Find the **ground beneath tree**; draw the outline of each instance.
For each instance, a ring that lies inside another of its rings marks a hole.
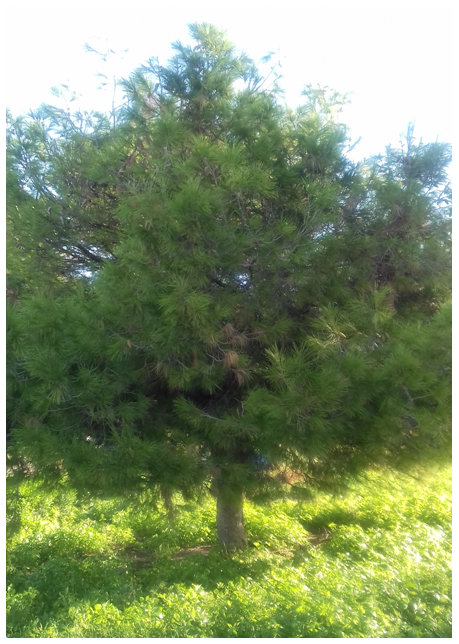
[[[319,546],[324,542],[332,538],[331,530],[326,532],[314,533],[309,533],[307,537],[307,544],[301,544],[294,550],[288,549],[275,549],[270,552],[274,553],[286,555],[293,555],[295,550],[305,550],[310,546],[315,548]],[[170,556],[172,561],[183,560],[196,555],[201,555],[207,558],[212,549],[216,549],[216,544],[212,545],[199,545],[182,549]],[[127,547],[124,551],[137,568],[146,568],[159,556],[155,553],[148,553],[142,552],[133,547]],[[120,567],[121,571],[127,568],[125,565]]]
[[[213,546],[208,545],[206,546],[197,546],[188,548],[181,550],[173,555],[172,554],[172,559],[176,560],[179,559],[183,559],[196,554],[200,554],[207,557],[210,551]]]

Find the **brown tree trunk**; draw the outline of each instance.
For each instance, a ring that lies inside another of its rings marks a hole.
[[[175,511],[172,499],[172,495],[171,490],[160,485],[160,491],[164,504],[166,510],[167,510],[169,522],[173,522],[175,518]]]
[[[242,492],[233,492],[229,495],[227,491],[219,490],[217,501],[217,531],[219,540],[225,547],[241,549],[247,547],[247,538],[244,525],[243,514],[243,497]]]

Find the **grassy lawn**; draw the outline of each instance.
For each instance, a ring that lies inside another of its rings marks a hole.
[[[130,507],[126,501],[112,500],[79,501],[65,485],[51,493],[32,480],[23,484],[15,507],[14,496],[9,494],[9,531],[7,565],[7,637],[92,638],[175,637],[363,637],[451,637],[451,468],[420,481],[386,472],[371,473],[365,482],[356,483],[343,499],[320,494],[309,504],[281,500],[265,508],[246,503],[245,516],[250,548],[240,554],[227,554],[217,546],[214,499],[194,504],[175,499],[180,508],[175,524],[169,524],[164,509],[144,506]]]

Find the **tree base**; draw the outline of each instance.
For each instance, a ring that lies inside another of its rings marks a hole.
[[[247,547],[247,538],[244,525],[243,514],[243,498],[241,494],[230,499],[219,496],[217,500],[217,531],[219,540],[226,548],[235,549],[242,549]]]

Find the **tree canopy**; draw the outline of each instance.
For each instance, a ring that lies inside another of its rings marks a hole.
[[[331,486],[372,463],[404,467],[449,455],[450,434],[451,361],[450,348],[451,197],[446,171],[452,153],[448,144],[416,142],[411,126],[400,149],[388,148],[384,156],[353,164],[348,157],[349,133],[338,117],[345,98],[328,90],[305,87],[303,104],[294,110],[283,105],[275,74],[265,79],[251,60],[239,52],[213,25],[191,25],[195,47],[174,43],[175,55],[165,68],[153,59],[121,83],[127,99],[114,115],[68,112],[45,105],[25,118],[8,117],[7,152],[8,368],[8,434],[11,457],[26,459],[44,474],[65,475],[79,488],[125,494],[181,491],[186,495],[208,487],[217,497],[219,538],[226,544],[244,545],[242,498],[267,499],[284,480],[282,471],[295,472],[295,493],[304,494],[320,485]]]

